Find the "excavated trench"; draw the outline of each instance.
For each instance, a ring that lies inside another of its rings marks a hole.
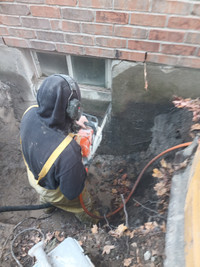
[[[190,141],[189,132],[192,120],[192,115],[188,111],[174,109],[170,103],[167,109],[167,113],[162,114],[163,106],[159,109],[161,113],[156,115],[150,131],[147,136],[144,129],[142,138],[142,142],[138,141],[141,137],[141,132],[137,134],[137,130],[132,128],[131,123],[134,119],[133,117],[117,116],[111,113],[103,133],[103,141],[97,152],[89,171],[88,180],[90,192],[93,197],[95,207],[103,216],[116,209],[126,199],[132,188],[141,170],[149,161],[153,157],[169,147],[185,142]],[[32,103],[26,99],[23,94],[23,90],[14,84],[2,82],[0,84],[0,167],[1,171],[0,176],[1,181],[0,186],[0,206],[17,205],[25,205],[38,203],[38,196],[28,184],[25,168],[22,158],[19,139],[19,131],[20,119],[25,109]],[[128,202],[126,206],[128,217],[128,222],[130,227],[137,227],[149,221],[156,221],[159,223],[166,220],[167,212],[161,216],[158,213],[158,198],[155,192],[154,187],[156,180],[152,176],[152,169],[157,166],[155,162],[143,176],[133,195]],[[43,216],[43,210],[37,211],[25,211],[1,213],[0,216],[2,239],[5,241],[10,232],[8,225],[15,225],[26,218]],[[68,226],[77,222],[73,215],[57,210],[55,214],[44,221],[40,221],[40,227],[50,230],[55,228],[64,229]],[[98,116],[101,123],[107,103],[103,106],[97,102],[93,101],[92,104],[84,100],[83,105],[86,112]],[[109,223],[116,226],[125,222],[126,217],[123,209],[110,219]],[[155,108],[149,104],[144,104],[139,108],[145,110],[142,114],[147,114],[149,110]],[[139,126],[144,125],[142,117],[141,120],[136,122]],[[167,155],[169,160],[173,157],[173,153]],[[127,109],[132,108],[127,106]]]

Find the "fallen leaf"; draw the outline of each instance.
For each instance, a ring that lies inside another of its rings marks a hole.
[[[48,232],[46,235],[46,237],[45,242],[50,241],[52,238],[53,240],[54,234],[55,233]]]
[[[130,266],[131,263],[133,258],[126,258],[128,259],[124,259],[124,266]]]
[[[112,193],[115,194],[119,192],[115,189],[112,189]]]
[[[191,131],[200,130],[200,124],[198,123],[191,126]]]
[[[174,167],[174,168],[176,171],[181,169],[187,167],[188,163],[188,159],[187,159],[183,162],[182,162]]]
[[[93,234],[97,234],[98,232],[98,226],[96,224],[92,226],[94,227],[91,228],[91,230]]]
[[[125,174],[122,174],[124,175],[120,178],[123,180],[125,180],[127,177],[128,176],[126,172]]]
[[[163,158],[160,162],[160,163],[163,168],[167,168],[167,163]]]
[[[161,226],[160,224],[161,231],[162,230],[165,234],[166,230],[166,223],[164,221]]]
[[[63,231],[61,234],[60,231],[55,231],[55,238],[60,242],[62,242],[65,238]]]
[[[133,247],[137,247],[137,243],[135,242],[134,242],[130,245]]]
[[[80,239],[78,242],[81,247],[83,244],[83,243]]]
[[[115,234],[120,237],[123,235],[124,231],[128,230],[127,229],[127,226],[123,225],[125,224],[120,224],[115,231]]]
[[[155,222],[148,222],[144,224],[144,225],[147,230],[151,230],[158,226],[159,225]]]
[[[106,252],[106,254],[110,254],[110,251],[116,247],[113,245],[107,245],[105,246],[104,246],[102,254],[103,256]]]
[[[153,168],[153,172],[152,176],[158,178],[162,178],[163,176],[163,175],[159,169],[155,168],[154,170]]]

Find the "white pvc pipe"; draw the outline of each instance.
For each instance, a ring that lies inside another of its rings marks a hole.
[[[28,252],[28,254],[32,257],[36,257],[37,261],[37,262],[39,265],[39,267],[51,267],[51,266],[48,260],[48,257],[45,252],[43,248],[44,246],[44,241],[40,241],[40,242],[33,246]]]

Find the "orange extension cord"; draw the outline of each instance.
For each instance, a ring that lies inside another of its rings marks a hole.
[[[183,143],[176,146],[170,148],[162,152],[151,160],[143,169],[139,175],[131,191],[125,201],[125,205],[127,203],[135,190],[142,177],[144,173],[151,164],[157,160],[157,159],[166,154],[169,152],[170,152],[179,148],[187,147],[187,146],[191,145],[192,142],[186,142],[188,143]],[[124,204],[121,204],[117,209],[112,212],[111,212],[104,217],[105,216],[98,216],[94,214],[87,210],[87,209],[84,204],[82,194],[80,194],[79,199],[82,207],[85,212],[90,216],[97,219],[102,219],[110,217],[119,212],[124,206]]]

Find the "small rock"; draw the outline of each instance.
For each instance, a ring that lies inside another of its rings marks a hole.
[[[144,253],[144,260],[147,261],[151,258],[151,252],[147,251]]]

